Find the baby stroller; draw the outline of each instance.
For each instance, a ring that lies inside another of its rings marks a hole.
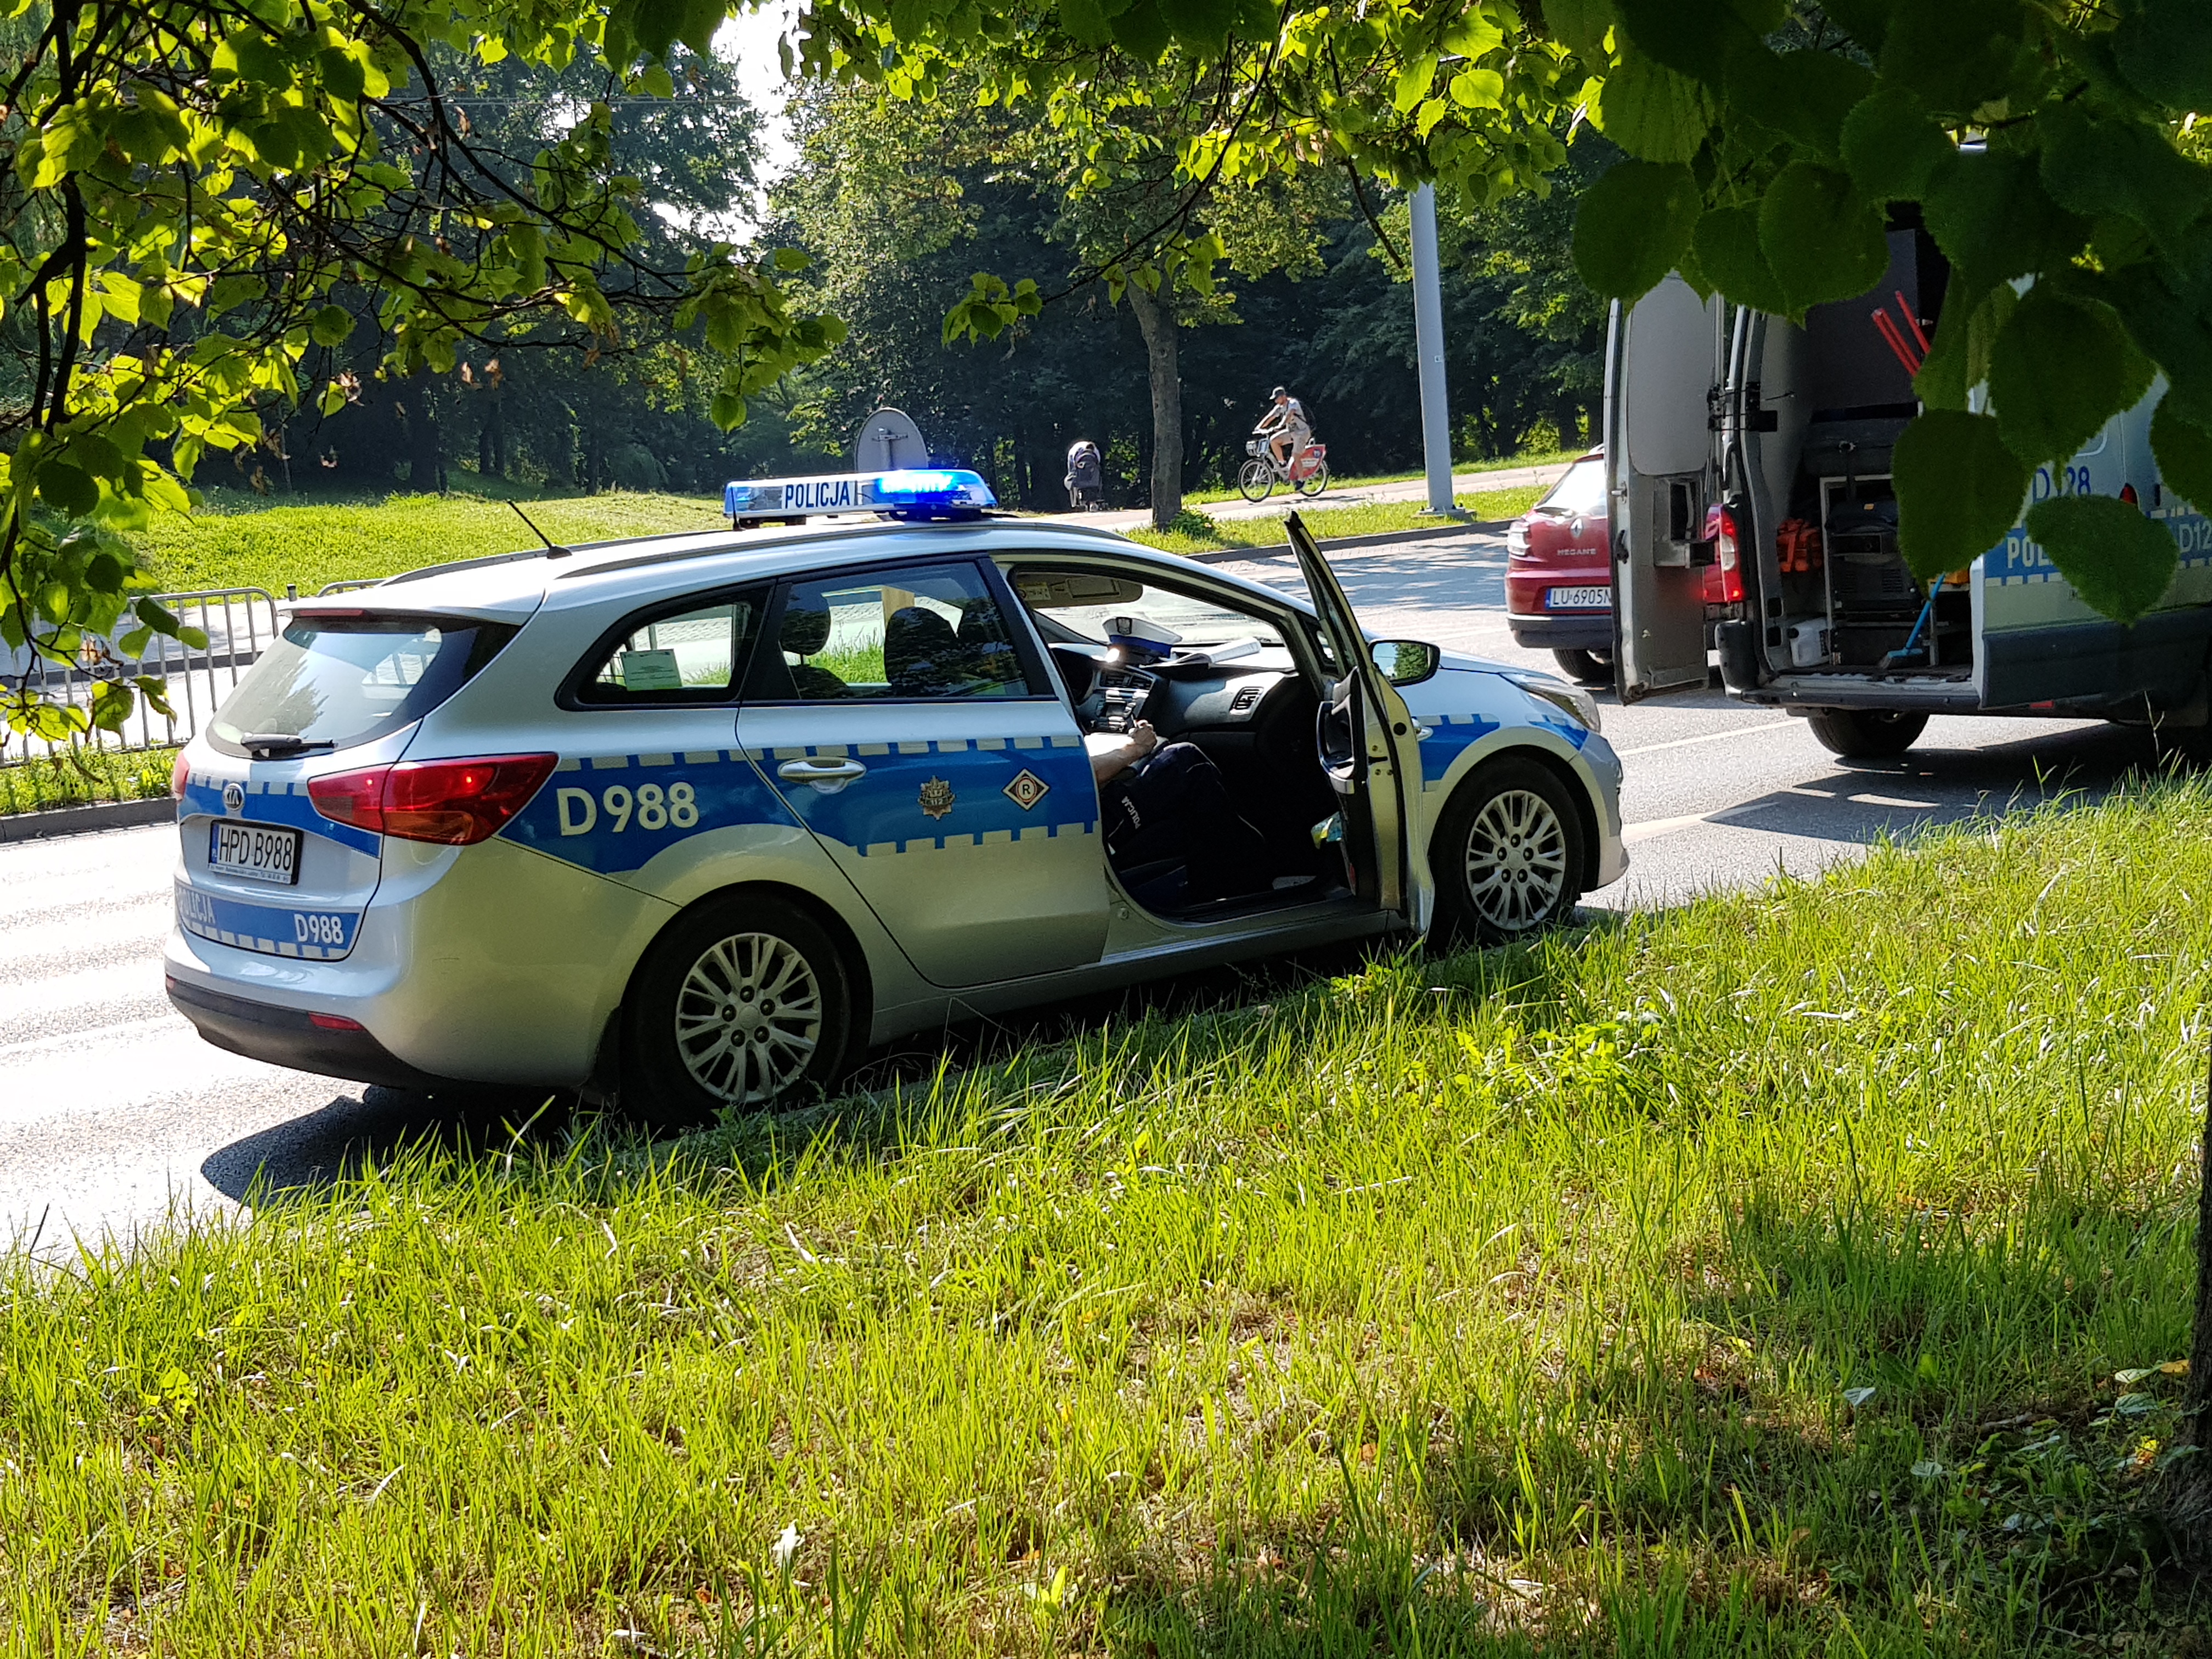
[[[1071,511],[1103,507],[1103,456],[1097,444],[1086,438],[1072,444],[1067,452],[1067,471],[1064,482],[1068,493]]]

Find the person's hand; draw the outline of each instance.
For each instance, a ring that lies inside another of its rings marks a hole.
[[[1151,754],[1160,746],[1160,739],[1154,727],[1149,721],[1139,720],[1133,726],[1128,736],[1139,757]]]

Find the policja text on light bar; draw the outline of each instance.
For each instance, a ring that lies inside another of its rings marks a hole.
[[[994,494],[976,472],[961,469],[911,469],[874,474],[827,475],[811,477],[731,482],[726,485],[724,512],[732,519],[865,513],[914,518],[971,516],[996,505]]]

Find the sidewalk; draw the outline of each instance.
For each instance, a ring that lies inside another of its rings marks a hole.
[[[1262,503],[1249,503],[1240,500],[1208,503],[1195,508],[1215,519],[1227,520],[1283,515],[1294,507],[1321,508],[1384,503],[1425,501],[1426,481],[1419,478],[1350,489],[1330,489],[1307,501],[1279,486],[1276,494]],[[1567,471],[1571,460],[1541,465],[1455,473],[1453,483],[1455,495],[1529,487],[1548,487]],[[1150,522],[1150,509],[1136,508],[1082,515],[1084,522],[1118,530],[1141,527]]]

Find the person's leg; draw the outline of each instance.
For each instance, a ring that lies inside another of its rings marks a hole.
[[[1237,813],[1218,767],[1194,744],[1176,743],[1163,746],[1119,780],[1129,807],[1142,820],[1146,845],[1157,848],[1159,831],[1164,827],[1176,852],[1150,852],[1150,857],[1181,855],[1188,872],[1188,896],[1193,902],[1262,890],[1270,884],[1272,871],[1264,837]]]

